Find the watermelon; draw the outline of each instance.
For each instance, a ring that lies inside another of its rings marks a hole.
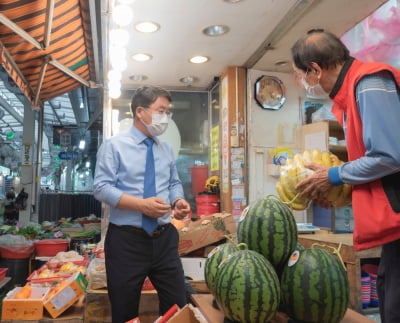
[[[220,263],[215,280],[215,297],[219,306],[227,318],[235,322],[258,323],[262,323],[270,321],[276,314],[280,300],[280,291],[279,280],[275,271],[271,263],[264,257],[255,251],[249,250],[238,250]]]
[[[323,249],[315,248],[307,248],[304,250],[298,250],[294,251],[287,265],[284,269],[281,279],[281,286],[282,300],[284,311],[292,318],[296,321],[314,323],[336,323],[340,322],[344,315],[348,306],[349,296],[349,286],[346,272],[342,264],[334,255]]]
[[[256,200],[248,206],[247,212],[243,212],[239,220],[237,232],[238,242],[247,244],[249,249],[258,252],[268,259],[279,273],[296,247],[298,234],[297,229],[297,225],[291,210],[274,195],[269,195],[264,198]]]
[[[296,250],[305,250],[306,249],[303,245],[298,242],[297,243],[295,249]]]
[[[222,260],[238,250],[238,248],[233,242],[229,241],[215,247],[208,255],[205,262],[204,272],[205,280],[207,286],[212,294],[214,294],[215,279],[217,270],[219,265]]]

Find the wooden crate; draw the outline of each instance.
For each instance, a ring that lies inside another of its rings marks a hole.
[[[84,323],[111,323],[111,309],[107,292],[107,289],[101,289],[97,290],[87,290],[86,294]],[[154,323],[159,316],[158,311],[159,304],[157,292],[155,291],[142,291],[142,293],[139,308],[139,317],[141,323]]]

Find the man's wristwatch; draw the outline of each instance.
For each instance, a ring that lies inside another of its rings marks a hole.
[[[183,198],[176,198],[171,204],[171,208],[174,209],[178,201],[182,199]]]

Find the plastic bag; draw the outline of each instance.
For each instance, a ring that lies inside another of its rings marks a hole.
[[[301,154],[299,153],[295,154],[293,158],[288,158],[285,165],[280,167],[280,177],[276,184],[276,189],[282,202],[286,204],[291,208],[295,210],[303,210],[307,209],[311,202],[311,201],[306,198],[299,196],[299,193],[296,189],[297,184],[312,174],[313,171],[304,167],[304,163],[312,163],[323,164],[329,167],[333,167],[338,166],[343,163],[337,156],[326,151],[322,152],[318,149],[314,149],[313,151],[306,150]],[[327,193],[326,198],[333,207],[342,207],[351,203],[351,187],[348,183],[343,185],[335,186]]]
[[[98,258],[94,258],[90,263],[87,269],[88,287],[90,289],[99,289],[107,287],[107,281],[105,263],[105,259]]]

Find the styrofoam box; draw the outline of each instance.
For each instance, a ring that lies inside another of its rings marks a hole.
[[[204,274],[204,270],[206,258],[196,257],[181,257],[182,265],[183,265],[184,275],[192,280],[204,280],[205,278]]]

